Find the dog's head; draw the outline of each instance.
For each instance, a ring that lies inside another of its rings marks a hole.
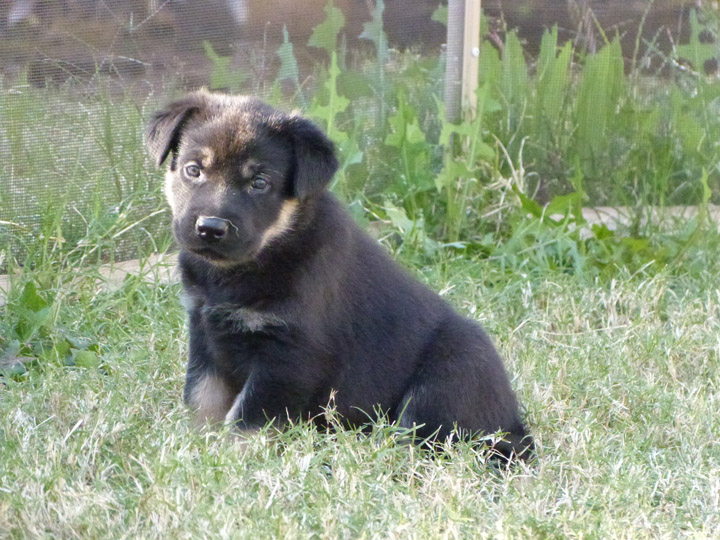
[[[338,166],[333,145],[321,131],[308,120],[298,115],[283,113],[253,98],[209,93],[200,91],[188,95],[154,114],[146,130],[146,145],[159,166],[169,158],[165,190],[173,215],[173,229],[180,246],[219,266],[231,266],[252,261],[269,245],[292,230],[301,207],[319,195],[327,187]]]

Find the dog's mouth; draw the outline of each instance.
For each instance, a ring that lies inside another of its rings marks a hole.
[[[198,255],[211,259],[222,259],[227,258],[221,254],[210,248],[204,247],[194,247],[190,250]]]
[[[245,264],[251,261],[253,257],[239,257],[237,256],[219,252],[212,248],[203,246],[186,246],[185,249],[200,257],[214,266],[224,268],[228,268]]]
[[[218,252],[211,248],[207,247],[192,247],[188,249],[193,253],[212,263],[218,264],[227,263],[231,260],[225,255]]]

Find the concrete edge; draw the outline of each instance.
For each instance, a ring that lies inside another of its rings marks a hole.
[[[180,278],[177,266],[177,253],[172,254],[153,254],[146,258],[130,260],[103,265],[97,269],[95,284],[97,291],[103,291],[114,290],[120,287],[125,279],[129,276],[138,276],[150,283],[177,283]],[[6,303],[6,296],[11,284],[13,276],[7,275],[0,275],[0,307]],[[86,279],[78,277],[77,280]]]

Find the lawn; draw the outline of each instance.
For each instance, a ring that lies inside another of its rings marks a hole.
[[[181,398],[187,335],[177,284],[153,284],[129,277],[115,290],[97,290],[97,267],[69,268],[54,276],[52,287],[22,287],[43,273],[27,271],[17,278],[0,318],[6,336],[24,326],[30,342],[45,344],[45,352],[26,364],[26,372],[4,377],[0,397],[0,536],[11,538],[343,538],[548,537],[639,538],[714,537],[720,532],[720,420],[720,294],[717,263],[696,274],[679,272],[639,273],[601,283],[558,272],[506,275],[485,261],[441,256],[416,265],[411,270],[449,299],[459,310],[484,324],[503,353],[538,446],[537,459],[506,470],[489,463],[479,449],[461,443],[439,456],[399,443],[392,427],[378,423],[370,436],[347,430],[325,433],[300,424],[281,434],[265,431],[245,444],[229,441],[225,434],[198,433],[191,429]]]

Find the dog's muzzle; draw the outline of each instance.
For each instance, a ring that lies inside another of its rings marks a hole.
[[[196,221],[195,228],[197,235],[202,239],[208,242],[214,242],[219,241],[226,236],[231,225],[230,221],[225,219],[211,216],[199,216]]]

